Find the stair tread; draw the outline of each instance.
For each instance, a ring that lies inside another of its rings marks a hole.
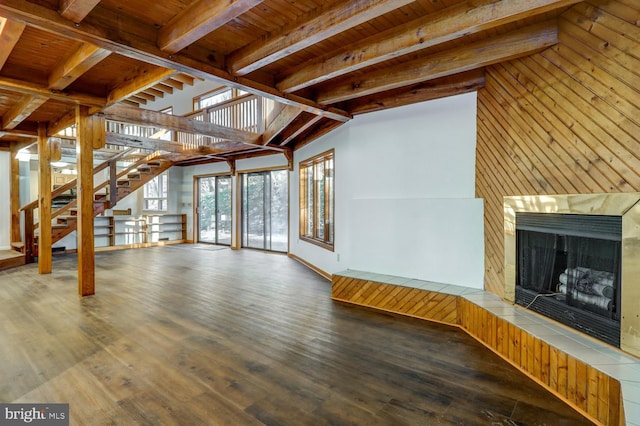
[[[115,195],[116,200],[119,200],[139,187],[151,177],[155,176],[161,171],[174,163],[163,158],[155,160],[149,160],[135,168],[131,168],[126,174],[121,175],[120,179],[116,180],[116,185],[118,189],[117,193],[111,195],[108,189],[103,187],[100,191],[93,193],[93,217],[105,212],[106,209],[111,208],[111,197]],[[65,212],[66,214],[55,217],[51,229],[55,231],[52,234],[53,244],[77,228],[78,214],[78,208],[75,206]],[[37,255],[37,251],[39,236],[39,229],[36,229],[33,236],[33,254]],[[26,249],[25,244],[20,241],[11,243],[11,247],[15,250],[19,252]],[[74,197],[74,201],[78,198]]]

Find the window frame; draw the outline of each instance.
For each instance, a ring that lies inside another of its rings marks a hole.
[[[221,103],[226,102],[249,93],[242,90],[232,87],[226,86],[222,86],[218,88],[204,93],[197,96],[193,97],[192,103],[193,107],[193,111],[199,111],[204,109],[209,108]],[[207,98],[214,97],[221,94],[226,92],[230,92],[230,97],[228,100],[224,100],[205,106],[201,106],[202,100]]]
[[[143,185],[143,211],[148,212],[168,212],[169,186],[169,180],[168,171],[164,171],[164,172],[156,176],[152,179]],[[159,191],[157,191],[161,194],[166,194],[166,197],[147,197],[147,185],[151,184],[155,180],[160,178]],[[160,208],[156,209],[148,208],[147,201],[159,201],[159,206],[164,206],[164,208]],[[163,178],[166,182],[162,183]]]
[[[334,252],[335,237],[335,153],[333,149],[314,156],[299,163],[299,239],[317,245]],[[313,209],[312,213],[313,229],[309,232],[309,208]],[[318,216],[320,201],[324,202],[322,219]],[[317,176],[319,164],[323,165],[322,177]],[[326,167],[328,162],[332,165],[330,169]],[[309,187],[314,194],[309,194]],[[318,226],[321,219],[322,227]],[[324,194],[319,194],[322,188]],[[328,174],[326,170],[332,170]]]

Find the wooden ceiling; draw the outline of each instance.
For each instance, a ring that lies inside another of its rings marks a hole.
[[[233,140],[238,132],[227,132],[215,156],[204,157],[197,151],[190,153],[193,161],[220,161],[279,150],[289,152],[351,119],[354,115],[476,90],[484,85],[484,66],[535,53],[557,43],[557,16],[577,1],[527,0],[233,0],[229,1],[189,0],[1,0],[0,11],[0,150],[23,145],[35,137],[38,123],[47,123],[49,135],[73,124],[75,105],[86,105],[95,113],[148,125],[169,122],[165,117],[134,112],[149,102],[193,84],[195,79],[209,80],[275,100],[279,105],[263,135],[244,135],[244,141]],[[183,129],[191,119],[175,118],[171,120]],[[241,150],[235,142],[246,145]]]

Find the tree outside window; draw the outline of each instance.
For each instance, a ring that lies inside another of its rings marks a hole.
[[[334,239],[334,151],[331,150],[300,163],[300,239],[319,245],[333,251]]]

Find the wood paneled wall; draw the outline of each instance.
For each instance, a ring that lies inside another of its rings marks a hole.
[[[413,288],[336,275],[332,276],[332,295],[333,299],[414,317],[447,324],[458,324],[457,300],[456,296]]]
[[[620,192],[640,191],[640,3],[636,0],[591,0],[576,4],[559,17],[559,44],[533,56],[489,67],[486,73],[486,86],[478,92],[478,129],[476,175],[476,196],[485,199],[485,289],[503,297],[503,265],[504,259],[503,206],[502,197],[506,195]]]

